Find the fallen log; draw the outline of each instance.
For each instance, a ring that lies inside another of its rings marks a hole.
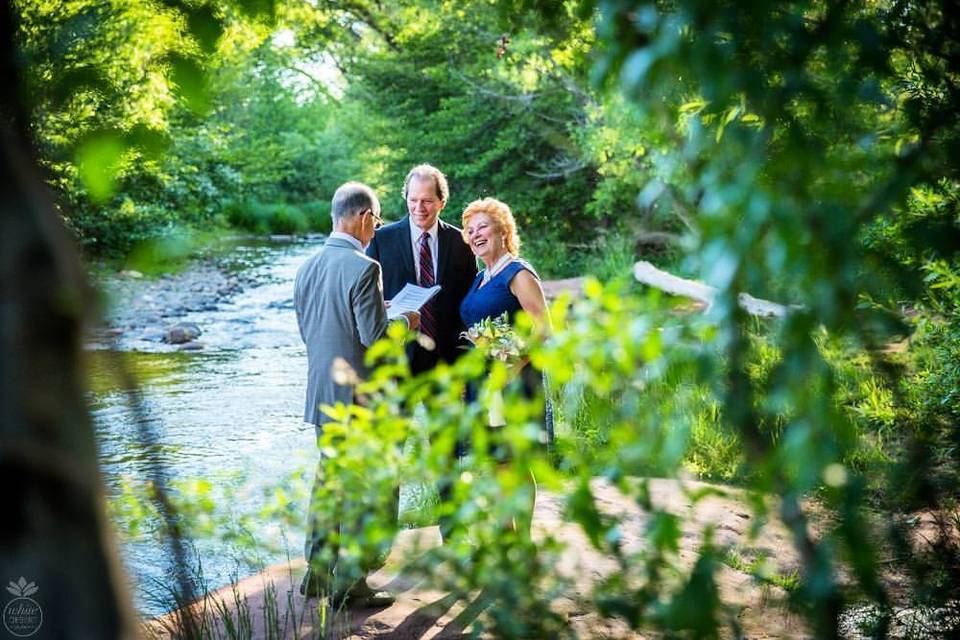
[[[637,281],[659,289],[671,294],[691,298],[706,304],[708,309],[712,305],[717,294],[716,288],[698,281],[684,279],[659,269],[645,261],[638,261],[633,268],[633,274]],[[789,310],[802,308],[798,305],[785,306],[781,304],[757,298],[746,293],[739,293],[738,302],[743,309],[752,315],[763,317],[783,317]]]

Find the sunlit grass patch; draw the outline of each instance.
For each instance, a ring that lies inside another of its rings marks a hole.
[[[798,589],[800,585],[800,575],[798,570],[782,571],[778,569],[774,558],[767,552],[759,551],[743,548],[737,549],[731,547],[722,552],[720,556],[722,562],[733,569],[750,575],[760,582],[776,586],[790,593]]]

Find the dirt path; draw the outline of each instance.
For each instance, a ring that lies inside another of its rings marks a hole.
[[[376,610],[339,611],[333,621],[336,636],[354,638],[459,638],[470,634],[473,622],[484,613],[475,602],[457,601],[445,593],[420,583],[403,572],[404,558],[440,542],[436,526],[404,531],[398,536],[386,566],[368,579],[371,586],[393,592],[398,599],[392,607]],[[715,544],[728,545],[749,564],[751,557],[768,556],[770,570],[787,577],[799,567],[786,530],[776,522],[768,524],[754,541],[748,538],[753,519],[744,494],[736,489],[697,482],[656,479],[649,481],[653,504],[683,517],[678,563],[688,568],[696,558],[705,527],[713,526]],[[303,561],[275,566],[210,595],[205,605],[213,625],[227,638],[222,614],[215,615],[217,600],[237,624],[237,610],[246,610],[253,638],[272,637],[268,629],[279,629],[283,638],[316,638],[321,627],[315,599],[305,602],[296,589],[304,570]],[[579,638],[633,638],[658,637],[631,632],[623,621],[600,618],[589,604],[590,587],[616,567],[614,560],[594,551],[579,527],[562,519],[563,505],[557,494],[539,494],[534,523],[535,536],[549,533],[567,544],[556,570],[573,581],[574,591],[554,602],[554,609],[566,618]],[[790,613],[784,604],[786,593],[778,587],[760,583],[752,575],[722,564],[716,576],[721,598],[748,638],[808,638],[803,620]],[[622,535],[626,552],[641,549],[649,516],[631,499],[598,478],[592,485],[601,511],[623,517]],[[162,627],[170,624],[172,615],[147,624],[152,636],[169,637]],[[688,493],[707,488],[721,492],[692,504]]]

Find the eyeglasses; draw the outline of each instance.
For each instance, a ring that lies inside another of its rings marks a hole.
[[[373,217],[374,221],[374,229],[378,229],[383,226],[383,220],[381,216],[375,213],[371,208],[366,211]]]

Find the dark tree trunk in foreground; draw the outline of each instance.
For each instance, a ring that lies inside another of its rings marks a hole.
[[[22,577],[38,589],[21,587],[21,598],[5,589],[0,592],[0,609],[8,626],[20,624],[19,635],[30,631],[34,622],[40,625],[33,637],[117,638],[136,635],[134,619],[105,514],[93,429],[83,395],[80,340],[90,298],[79,256],[41,179],[26,134],[25,103],[18,94],[20,83],[13,37],[15,28],[11,3],[3,3],[0,65],[0,183],[0,488],[3,494],[3,525],[0,529],[0,581],[4,587]],[[38,604],[43,621],[35,617]],[[13,619],[19,609],[25,618]]]

